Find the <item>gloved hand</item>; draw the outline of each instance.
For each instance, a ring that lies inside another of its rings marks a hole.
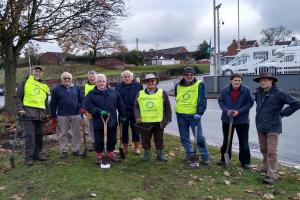
[[[51,128],[55,130],[57,126],[57,118],[52,118],[51,121]]]
[[[100,115],[103,117],[107,117],[108,116],[108,112],[103,110],[101,112],[100,110]]]
[[[201,119],[201,115],[200,114],[196,114],[193,116],[195,121],[196,119],[197,121]]]
[[[127,118],[125,117],[120,117],[120,121],[124,123],[125,122],[127,121]]]
[[[81,108],[80,110],[79,110],[81,114],[85,114],[87,112],[86,109]]]
[[[22,117],[24,116],[26,112],[23,110],[19,110],[18,113],[19,116]]]
[[[142,122],[141,118],[136,118],[136,124],[138,124],[142,123]]]

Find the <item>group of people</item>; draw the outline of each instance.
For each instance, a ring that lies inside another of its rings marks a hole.
[[[19,84],[17,91],[16,100],[18,115],[22,118],[24,129],[25,151],[25,161],[27,166],[32,166],[34,160],[41,161],[47,160],[41,154],[43,139],[42,141],[43,124],[47,117],[47,112],[51,113],[52,125],[59,128],[59,145],[60,157],[65,160],[68,156],[68,144],[72,143],[72,156],[81,156],[80,147],[81,141],[80,126],[84,116],[88,117],[91,138],[98,163],[103,159],[103,155],[105,151],[112,161],[119,161],[114,152],[117,141],[117,126],[121,126],[122,146],[126,154],[129,146],[129,126],[131,129],[134,154],[140,155],[140,139],[144,150],[141,160],[148,161],[151,157],[151,140],[153,134],[157,160],[162,161],[168,161],[163,152],[164,146],[163,134],[165,126],[172,121],[172,111],[170,101],[166,91],[157,87],[159,80],[154,74],[147,74],[142,81],[145,85],[145,89],[140,83],[135,81],[133,73],[127,70],[121,74],[122,80],[114,89],[108,85],[107,78],[104,74],[98,74],[94,71],[88,72],[88,80],[82,92],[79,86],[73,83],[72,74],[68,72],[61,73],[61,84],[53,88],[49,109],[48,102],[49,87],[42,82],[44,67],[37,66],[32,69],[32,74]],[[270,184],[276,179],[277,163],[277,149],[278,137],[281,132],[281,118],[290,115],[300,108],[300,102],[288,94],[278,89],[276,85],[277,79],[270,74],[262,74],[257,78],[253,80],[261,85],[254,94],[257,107],[256,123],[261,151],[263,155],[263,170],[266,174],[265,183]],[[185,152],[184,161],[190,161],[196,153],[191,141],[190,134],[191,129],[197,141],[195,141],[204,165],[208,165],[210,156],[202,130],[201,119],[207,107],[207,99],[205,85],[201,80],[196,80],[194,67],[185,67],[182,73],[182,78],[175,88],[175,109],[181,142]],[[254,103],[250,89],[242,84],[243,76],[239,74],[233,74],[230,78],[230,84],[224,88],[218,100],[219,105],[222,110],[222,116],[223,144],[221,148],[221,157],[218,165],[225,165],[225,155],[229,141],[229,157],[231,157],[231,149],[233,133],[235,129],[238,136],[240,149],[239,158],[242,167],[246,169],[251,168],[248,140],[249,120],[249,112]],[[228,132],[232,122],[232,134]],[[290,105],[283,109],[284,104]]]

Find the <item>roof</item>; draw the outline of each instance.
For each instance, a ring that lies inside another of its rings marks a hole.
[[[176,47],[164,49],[157,50],[157,53],[164,54],[171,54],[184,53],[188,52],[186,48],[183,46],[178,46],[180,47]]]

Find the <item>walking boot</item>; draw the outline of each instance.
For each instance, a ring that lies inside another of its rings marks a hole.
[[[143,161],[149,161],[150,159],[150,149],[144,149],[144,156],[140,159]]]
[[[169,160],[164,156],[163,151],[163,150],[157,150],[157,160],[166,162]]]
[[[128,151],[128,144],[123,143],[122,145],[123,147],[124,153],[125,155]]]
[[[101,163],[102,157],[102,153],[97,153],[96,151],[96,159],[95,164],[100,165]]]
[[[134,142],[134,154],[136,155],[140,155],[141,153],[139,147],[139,142]]]
[[[115,155],[114,152],[108,152],[107,154],[111,161],[116,162],[120,162],[120,158],[119,160]]]

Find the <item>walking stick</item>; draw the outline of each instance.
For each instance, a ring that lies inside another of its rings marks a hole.
[[[111,167],[111,164],[110,159],[108,155],[107,148],[107,129],[108,127],[109,113],[105,120],[101,115],[102,122],[103,120],[104,132],[104,150],[105,152],[101,160],[101,162],[100,167],[104,169],[107,169]]]
[[[12,149],[12,152],[10,158],[9,157],[11,168],[15,168],[16,167],[15,156],[16,142],[17,144],[17,138],[19,130],[18,126],[20,125],[20,119],[17,115],[16,122],[16,130],[14,136],[14,141]]]
[[[81,115],[82,121],[81,125],[82,127],[83,139],[84,147],[84,151],[82,155],[82,157],[83,159],[87,157],[88,147],[87,148],[86,138],[85,125],[84,121],[84,117],[85,116]]]
[[[227,146],[225,154],[224,152],[225,165],[228,167],[229,166],[231,161],[229,155],[229,153],[228,153],[230,145],[232,132],[233,120],[233,119],[232,115],[229,115],[230,120],[228,133],[227,142]]]
[[[194,149],[194,156],[190,158],[191,163],[191,167],[199,167],[199,155],[197,155],[197,138],[198,126],[195,122],[194,127],[193,129],[192,127],[192,129],[194,136],[194,141],[193,145]]]
[[[119,122],[119,126],[120,136],[119,145],[119,149],[120,157],[123,159],[127,158],[125,156],[123,145],[122,142],[122,129],[123,123],[121,122]]]

